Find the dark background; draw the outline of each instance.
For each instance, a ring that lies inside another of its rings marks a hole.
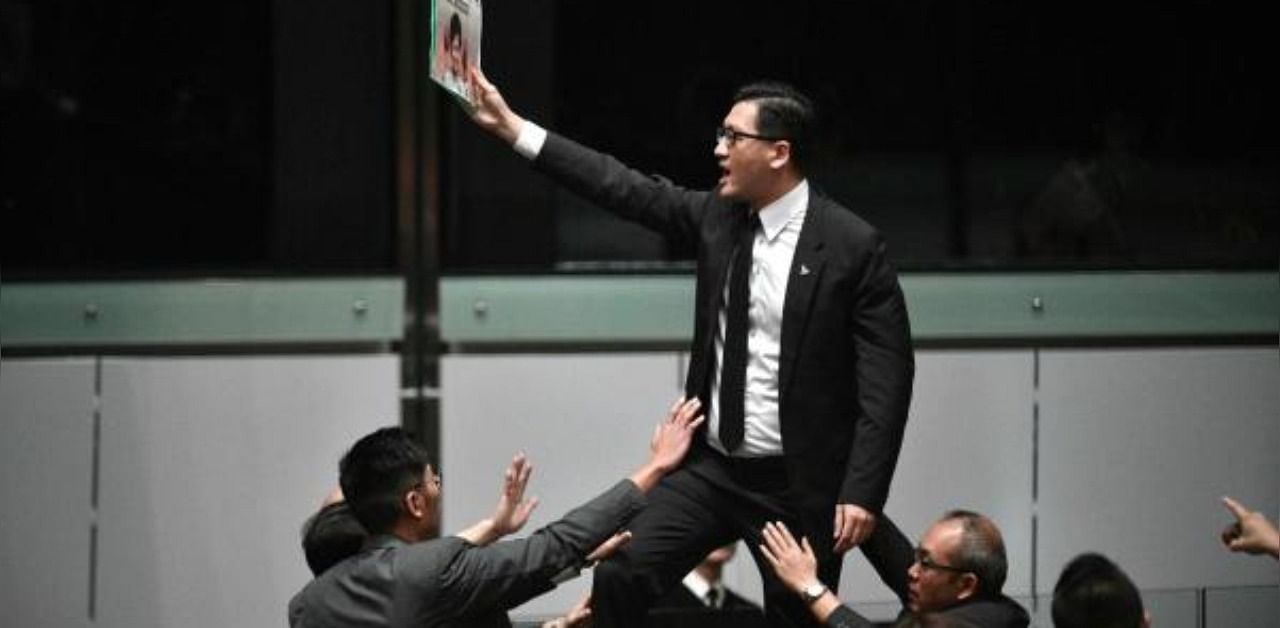
[[[485,3],[484,68],[519,112],[645,170],[697,188],[713,182],[712,135],[736,86],[759,77],[792,81],[816,99],[827,123],[813,182],[885,231],[895,260],[904,268],[1274,268],[1277,260],[1280,146],[1264,20],[1231,3],[1158,7],[1092,2],[1050,5],[975,1],[602,3],[580,0]],[[687,254],[554,188],[505,147],[476,130],[447,98],[413,71],[417,107],[435,112],[419,137],[395,137],[395,46],[412,45],[425,56],[426,42],[397,42],[390,3],[286,0],[214,4],[0,0],[0,201],[3,205],[2,268],[6,278],[102,275],[327,274],[395,272],[402,264],[397,247],[396,189],[425,189],[419,210],[440,218],[439,257],[447,272],[681,268]],[[417,188],[394,185],[397,166],[418,178]]]

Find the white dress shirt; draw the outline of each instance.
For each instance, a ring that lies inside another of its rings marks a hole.
[[[706,606],[718,609],[723,608],[726,597],[726,591],[722,583],[711,584],[705,579],[695,570],[691,570],[684,578],[682,582],[684,587]],[[715,606],[709,598],[708,594],[713,589],[717,590]]]
[[[783,307],[794,254],[809,202],[809,184],[803,180],[791,190],[759,211],[761,227],[755,234],[749,279],[750,289],[744,410],[744,439],[740,449],[727,453],[719,440],[719,413],[720,366],[723,362],[728,286],[725,286],[715,343],[716,369],[710,393],[711,408],[707,416],[709,445],[721,452],[746,457],[776,456],[783,453],[779,414],[779,374]]]

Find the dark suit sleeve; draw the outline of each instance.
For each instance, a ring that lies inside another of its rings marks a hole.
[[[876,571],[881,580],[897,595],[904,608],[908,605],[908,570],[914,561],[914,552],[911,542],[888,516],[882,515],[879,519],[871,536],[860,546],[868,561]]]
[[[443,599],[456,608],[458,617],[509,609],[553,588],[553,578],[567,568],[579,565],[589,552],[625,525],[644,505],[644,497],[632,482],[624,480],[600,496],[568,513],[565,517],[536,531],[527,538],[496,543],[485,547],[470,546],[456,555],[453,561],[442,573],[441,591]]]
[[[708,210],[713,197],[709,192],[684,189],[661,177],[646,175],[630,168],[611,156],[595,151],[549,131],[542,149],[534,163],[536,168],[573,192],[624,218],[641,224],[659,233],[677,245],[691,249],[698,244],[699,226]]]
[[[841,605],[827,618],[825,625],[831,628],[875,628],[876,624],[868,620],[845,605]]]
[[[875,512],[883,510],[902,443],[911,396],[914,373],[914,362],[907,309],[896,273],[887,259],[884,241],[876,232],[870,239],[870,251],[855,289],[853,317],[851,324],[856,360],[858,418],[846,475],[840,494],[840,503],[855,504]]]

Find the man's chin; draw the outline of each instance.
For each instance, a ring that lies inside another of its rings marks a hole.
[[[732,201],[740,201],[741,197],[735,187],[722,183],[715,188],[715,192],[720,198]]]

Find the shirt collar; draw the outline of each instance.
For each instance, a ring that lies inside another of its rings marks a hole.
[[[700,600],[705,600],[707,592],[710,590],[711,586],[702,576],[695,571],[691,571],[683,578],[683,585]]]
[[[761,221],[762,230],[767,240],[772,241],[779,235],[790,222],[798,217],[803,217],[808,205],[809,197],[809,185],[806,178],[779,198],[759,210],[758,214]]]

